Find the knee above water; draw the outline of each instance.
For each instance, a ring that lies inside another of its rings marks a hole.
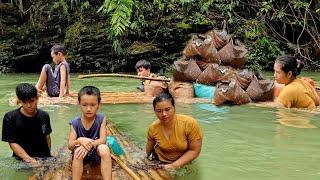
[[[107,145],[103,144],[104,145],[99,145],[98,148],[99,153],[101,157],[101,158],[106,157],[106,158],[110,158],[110,151]]]

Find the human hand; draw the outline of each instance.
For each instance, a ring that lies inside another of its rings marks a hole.
[[[35,159],[31,157],[25,160],[25,162],[31,166],[35,168],[40,167],[41,167],[41,163]]]
[[[80,137],[79,140],[80,145],[84,147],[87,151],[90,151],[94,146],[94,140],[93,140],[89,138]]]
[[[171,170],[175,170],[179,168],[180,167],[175,166],[172,162],[172,164],[164,164],[160,166],[164,169]]]
[[[82,159],[87,155],[89,151],[84,147],[83,146],[79,146],[78,149],[77,147],[74,153],[74,157],[78,159]]]

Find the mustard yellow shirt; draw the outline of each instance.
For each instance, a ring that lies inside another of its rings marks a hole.
[[[181,115],[177,114],[175,117],[175,123],[174,132],[167,138],[164,133],[163,128],[161,124],[159,119],[152,123],[149,127],[148,134],[147,138],[156,142],[155,151],[158,156],[160,161],[170,163],[180,158],[188,149],[188,144],[193,141],[202,139],[202,133],[199,125],[197,121],[193,118],[189,116],[185,115]]]
[[[286,85],[280,93],[277,99],[278,102],[282,103],[285,107],[292,108],[305,108],[312,109],[316,108],[317,94],[315,89],[311,84],[306,81],[299,79],[294,79],[290,84]]]

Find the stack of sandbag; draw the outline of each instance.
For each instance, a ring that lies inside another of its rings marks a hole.
[[[245,57],[248,51],[240,41],[233,41],[232,37],[224,30],[221,31],[213,30],[203,34],[193,35],[183,51],[183,57],[173,63],[173,79],[178,85],[171,84],[172,88],[169,84],[169,89],[183,89],[180,83],[189,83],[186,87],[191,88],[190,84],[195,82],[201,84],[216,86],[213,100],[213,104],[220,105],[224,103],[243,104],[253,101],[263,101],[273,99],[273,82],[266,80],[257,78],[254,74],[243,68],[245,63]],[[189,96],[192,92],[190,90],[185,90]],[[175,93],[175,97],[179,97],[179,93]]]
[[[221,81],[217,84],[217,89],[214,97],[212,101],[215,105],[220,105],[229,102],[235,104],[245,104],[251,102],[268,101],[273,99],[274,89],[274,82],[270,80],[262,79],[258,79],[257,76],[247,70],[243,70],[237,71],[229,79],[225,79]]]

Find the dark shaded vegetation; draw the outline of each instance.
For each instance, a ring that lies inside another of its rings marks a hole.
[[[285,1],[267,0],[263,1],[239,0],[156,0],[150,1],[128,0],[61,0],[53,1],[45,0],[41,1],[33,0],[0,0],[0,72],[39,72],[42,65],[51,62],[49,48],[56,43],[64,43],[68,51],[68,57],[73,72],[111,72],[134,71],[134,63],[141,59],[151,60],[155,71],[167,71],[174,60],[179,58],[186,43],[194,33],[203,33],[213,28],[221,29],[223,20],[226,20],[229,33],[246,44],[249,50],[246,66],[255,71],[272,69],[273,61],[278,55],[286,53],[296,55],[304,61],[308,69],[315,70],[320,68],[320,39],[319,35],[320,23],[320,0],[308,1],[303,0]]]

